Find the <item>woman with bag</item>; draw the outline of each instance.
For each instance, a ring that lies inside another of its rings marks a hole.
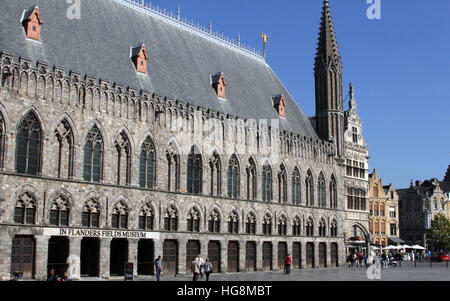
[[[206,281],[209,281],[209,277],[213,270],[213,268],[212,264],[209,259],[210,258],[207,258],[205,263],[204,264],[204,271],[206,275]]]

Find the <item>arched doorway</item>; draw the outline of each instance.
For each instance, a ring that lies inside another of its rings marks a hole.
[[[346,240],[345,243],[346,251],[347,255],[357,253],[355,252],[367,254],[367,250],[370,250],[370,235],[364,226],[358,223],[354,223],[351,227],[351,232],[345,236]]]
[[[293,246],[292,263],[293,269],[301,269],[301,245],[299,242],[295,242],[294,241]]]
[[[266,271],[272,270],[272,243],[268,242],[264,242],[263,245],[262,256],[263,254],[263,270]]]
[[[220,255],[221,245],[219,241],[210,241],[208,244],[208,257],[212,264],[214,272],[219,273],[221,272],[221,257]]]
[[[67,269],[67,259],[69,255],[69,248],[70,242],[67,237],[51,237],[48,244],[48,261],[47,272],[54,268],[55,274],[59,276],[63,276],[63,274]]]
[[[315,253],[315,248],[314,243],[310,242],[308,242],[306,248],[306,266],[309,268],[314,268],[315,264],[315,257],[314,259]]]
[[[229,242],[228,247],[228,272],[239,272],[239,243],[237,242]]]
[[[176,275],[178,272],[178,242],[175,240],[165,240],[163,244],[163,254],[164,272],[170,275]]]
[[[247,242],[246,245],[246,271],[256,271],[256,260],[257,256],[256,247],[256,243],[254,242]]]
[[[137,267],[138,275],[153,275],[154,269],[153,265],[154,263],[154,244],[153,240],[149,239],[141,239],[138,243],[138,263]]]
[[[191,267],[192,263],[197,257],[200,253],[200,243],[199,241],[195,241],[191,240],[187,242],[186,249],[186,271],[188,274],[191,270]]]
[[[99,267],[100,245],[100,240],[97,238],[90,238],[86,237],[81,240],[80,266],[80,272],[81,276],[86,277],[99,277]]]
[[[326,243],[320,243],[319,246],[319,265],[322,269],[323,268],[327,266],[326,263],[327,258],[326,253],[327,255],[326,248]]]
[[[287,255],[287,244],[284,242],[279,242],[278,247],[278,269],[280,270],[284,270],[285,268],[285,259]]]
[[[110,259],[110,276],[124,276],[124,270],[125,264],[128,260],[128,239],[118,239],[116,238],[111,240]]]

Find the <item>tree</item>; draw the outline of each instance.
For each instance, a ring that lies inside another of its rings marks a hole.
[[[450,250],[450,220],[446,216],[442,214],[437,214],[434,218],[431,223],[431,228],[427,232],[427,242],[433,249],[438,250]]]

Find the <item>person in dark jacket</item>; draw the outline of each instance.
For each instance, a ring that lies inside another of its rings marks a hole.
[[[59,281],[58,277],[55,273],[55,270],[53,269],[51,269],[49,273],[49,275],[47,279],[47,281]]]

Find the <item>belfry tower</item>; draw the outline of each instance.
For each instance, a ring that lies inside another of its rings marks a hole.
[[[336,146],[337,151],[336,155],[341,159],[344,155],[344,124],[342,66],[341,59],[337,43],[331,15],[328,0],[324,0],[323,4],[318,46],[315,61],[315,66],[314,70],[315,78],[316,110],[316,130],[320,138],[328,141],[333,140]]]

